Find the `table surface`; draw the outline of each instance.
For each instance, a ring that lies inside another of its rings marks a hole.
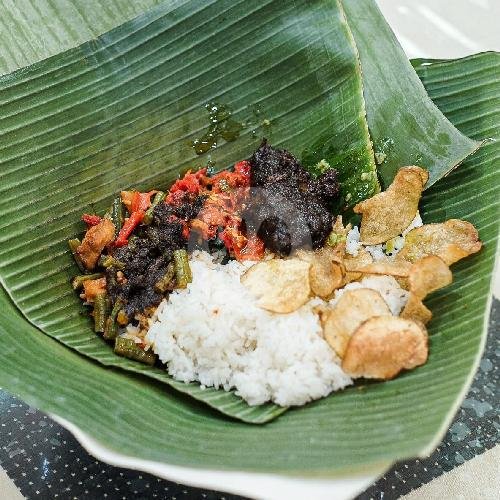
[[[95,498],[123,499],[164,498],[175,500],[199,498],[228,500],[240,498],[232,495],[201,490],[177,484],[140,472],[113,467],[97,460],[86,452],[70,433],[42,413],[30,407],[6,393],[0,391],[0,464],[26,498],[90,499]],[[440,446],[430,457],[397,464],[367,490],[360,495],[357,500],[380,499],[396,499],[481,454],[499,443],[500,430],[499,417],[498,371],[500,352],[498,336],[500,321],[500,301],[493,300],[487,346],[472,386]],[[500,40],[496,27],[500,16],[500,2],[484,0],[454,0],[454,10],[449,9],[450,2],[443,0],[426,0],[415,2],[408,0],[377,0],[399,38],[409,57],[457,57],[482,50],[500,50]],[[0,477],[0,499],[11,499],[12,492],[2,491]],[[478,34],[477,25],[483,26]]]

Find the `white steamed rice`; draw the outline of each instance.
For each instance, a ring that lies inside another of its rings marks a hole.
[[[266,311],[257,306],[253,297],[240,282],[240,276],[251,263],[242,264],[232,260],[227,265],[216,264],[206,252],[194,252],[190,262],[194,281],[184,290],[175,291],[161,303],[156,312],[146,338],[174,378],[186,382],[198,381],[203,385],[229,390],[235,388],[238,395],[252,405],[272,401],[282,406],[299,405],[323,397],[352,383],[351,379],[341,369],[338,358],[323,338],[321,325],[314,308],[323,302],[317,298],[311,300],[297,311],[289,314],[277,314]],[[348,285],[343,289],[372,288],[380,292],[394,314],[398,314],[406,302],[407,294],[391,276],[374,276]],[[340,289],[329,303],[334,304],[344,291]]]
[[[270,313],[258,307],[253,298],[240,282],[240,276],[247,267],[233,260],[226,265],[214,264],[208,254],[199,252],[193,255],[191,262],[193,281],[186,290],[174,292],[158,308],[155,320],[146,337],[173,377],[184,382],[198,381],[205,386],[223,387],[226,391],[232,388],[251,405],[272,401],[280,405],[301,405],[349,385],[352,381],[341,369],[335,354],[322,337],[322,331],[318,316],[312,308],[320,302],[314,299],[295,312],[286,315]]]

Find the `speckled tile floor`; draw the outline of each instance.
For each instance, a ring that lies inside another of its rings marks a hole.
[[[28,406],[4,392],[0,392],[0,464],[26,498],[89,500],[99,498],[118,500],[159,498],[173,500],[193,499],[222,500],[235,500],[240,497],[210,491],[205,491],[177,484],[143,473],[131,470],[116,468],[95,459],[82,448],[70,433],[42,413]],[[396,499],[495,446],[500,443],[499,374],[500,344],[498,335],[500,323],[500,301],[494,300],[490,321],[487,347],[472,386],[443,441],[429,458],[398,463],[371,487],[359,496],[356,500],[389,500]]]

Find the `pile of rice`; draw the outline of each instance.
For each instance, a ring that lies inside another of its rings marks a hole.
[[[252,406],[272,401],[280,405],[301,405],[311,400],[320,398],[351,383],[351,379],[341,370],[334,352],[322,337],[322,331],[318,316],[312,308],[319,303],[313,300],[291,314],[270,313],[258,307],[253,297],[240,282],[240,275],[249,267],[234,260],[225,265],[214,263],[208,253],[196,252],[190,262],[193,278],[187,289],[172,293],[158,308],[155,321],[147,333],[147,338],[173,377],[184,382],[198,381],[203,385],[229,390],[233,388]]]
[[[175,291],[159,305],[149,329],[146,338],[167,368],[169,374],[178,380],[186,382],[198,381],[203,385],[228,390],[233,389],[252,406],[270,401],[283,406],[300,405],[325,396],[352,383],[351,379],[342,371],[338,357],[323,338],[321,325],[315,308],[324,302],[316,297],[291,314],[271,313],[258,307],[254,298],[240,282],[240,277],[252,263],[241,264],[234,260],[225,265],[217,264],[206,252],[195,252],[190,261],[193,278],[187,289]],[[398,314],[407,301],[407,292],[401,289],[395,279],[389,276],[371,276],[337,291],[329,303],[334,304],[346,289],[372,288],[380,292],[394,314]]]

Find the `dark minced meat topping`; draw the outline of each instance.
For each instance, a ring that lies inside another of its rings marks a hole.
[[[112,266],[106,270],[107,291],[114,304],[119,298],[125,303],[124,309],[129,318],[151,306],[155,306],[161,302],[163,295],[155,290],[155,284],[166,274],[168,265],[172,260],[174,250],[186,248],[186,240],[183,235],[183,225],[178,219],[188,220],[194,218],[198,213],[203,205],[204,197],[198,196],[175,207],[162,203],[155,207],[151,225],[142,227],[138,230],[135,237],[131,238],[127,246],[116,249],[112,256],[125,266],[122,272],[126,279],[126,283],[120,283],[117,274],[119,269]]]
[[[337,170],[329,169],[315,179],[290,152],[270,147],[265,140],[250,159],[251,169],[251,186],[255,188],[244,216],[247,227],[255,231],[269,249],[284,255],[289,255],[293,249],[311,246],[317,248],[323,245],[331,231],[334,216],[330,211],[332,203],[338,196],[340,187]]]

